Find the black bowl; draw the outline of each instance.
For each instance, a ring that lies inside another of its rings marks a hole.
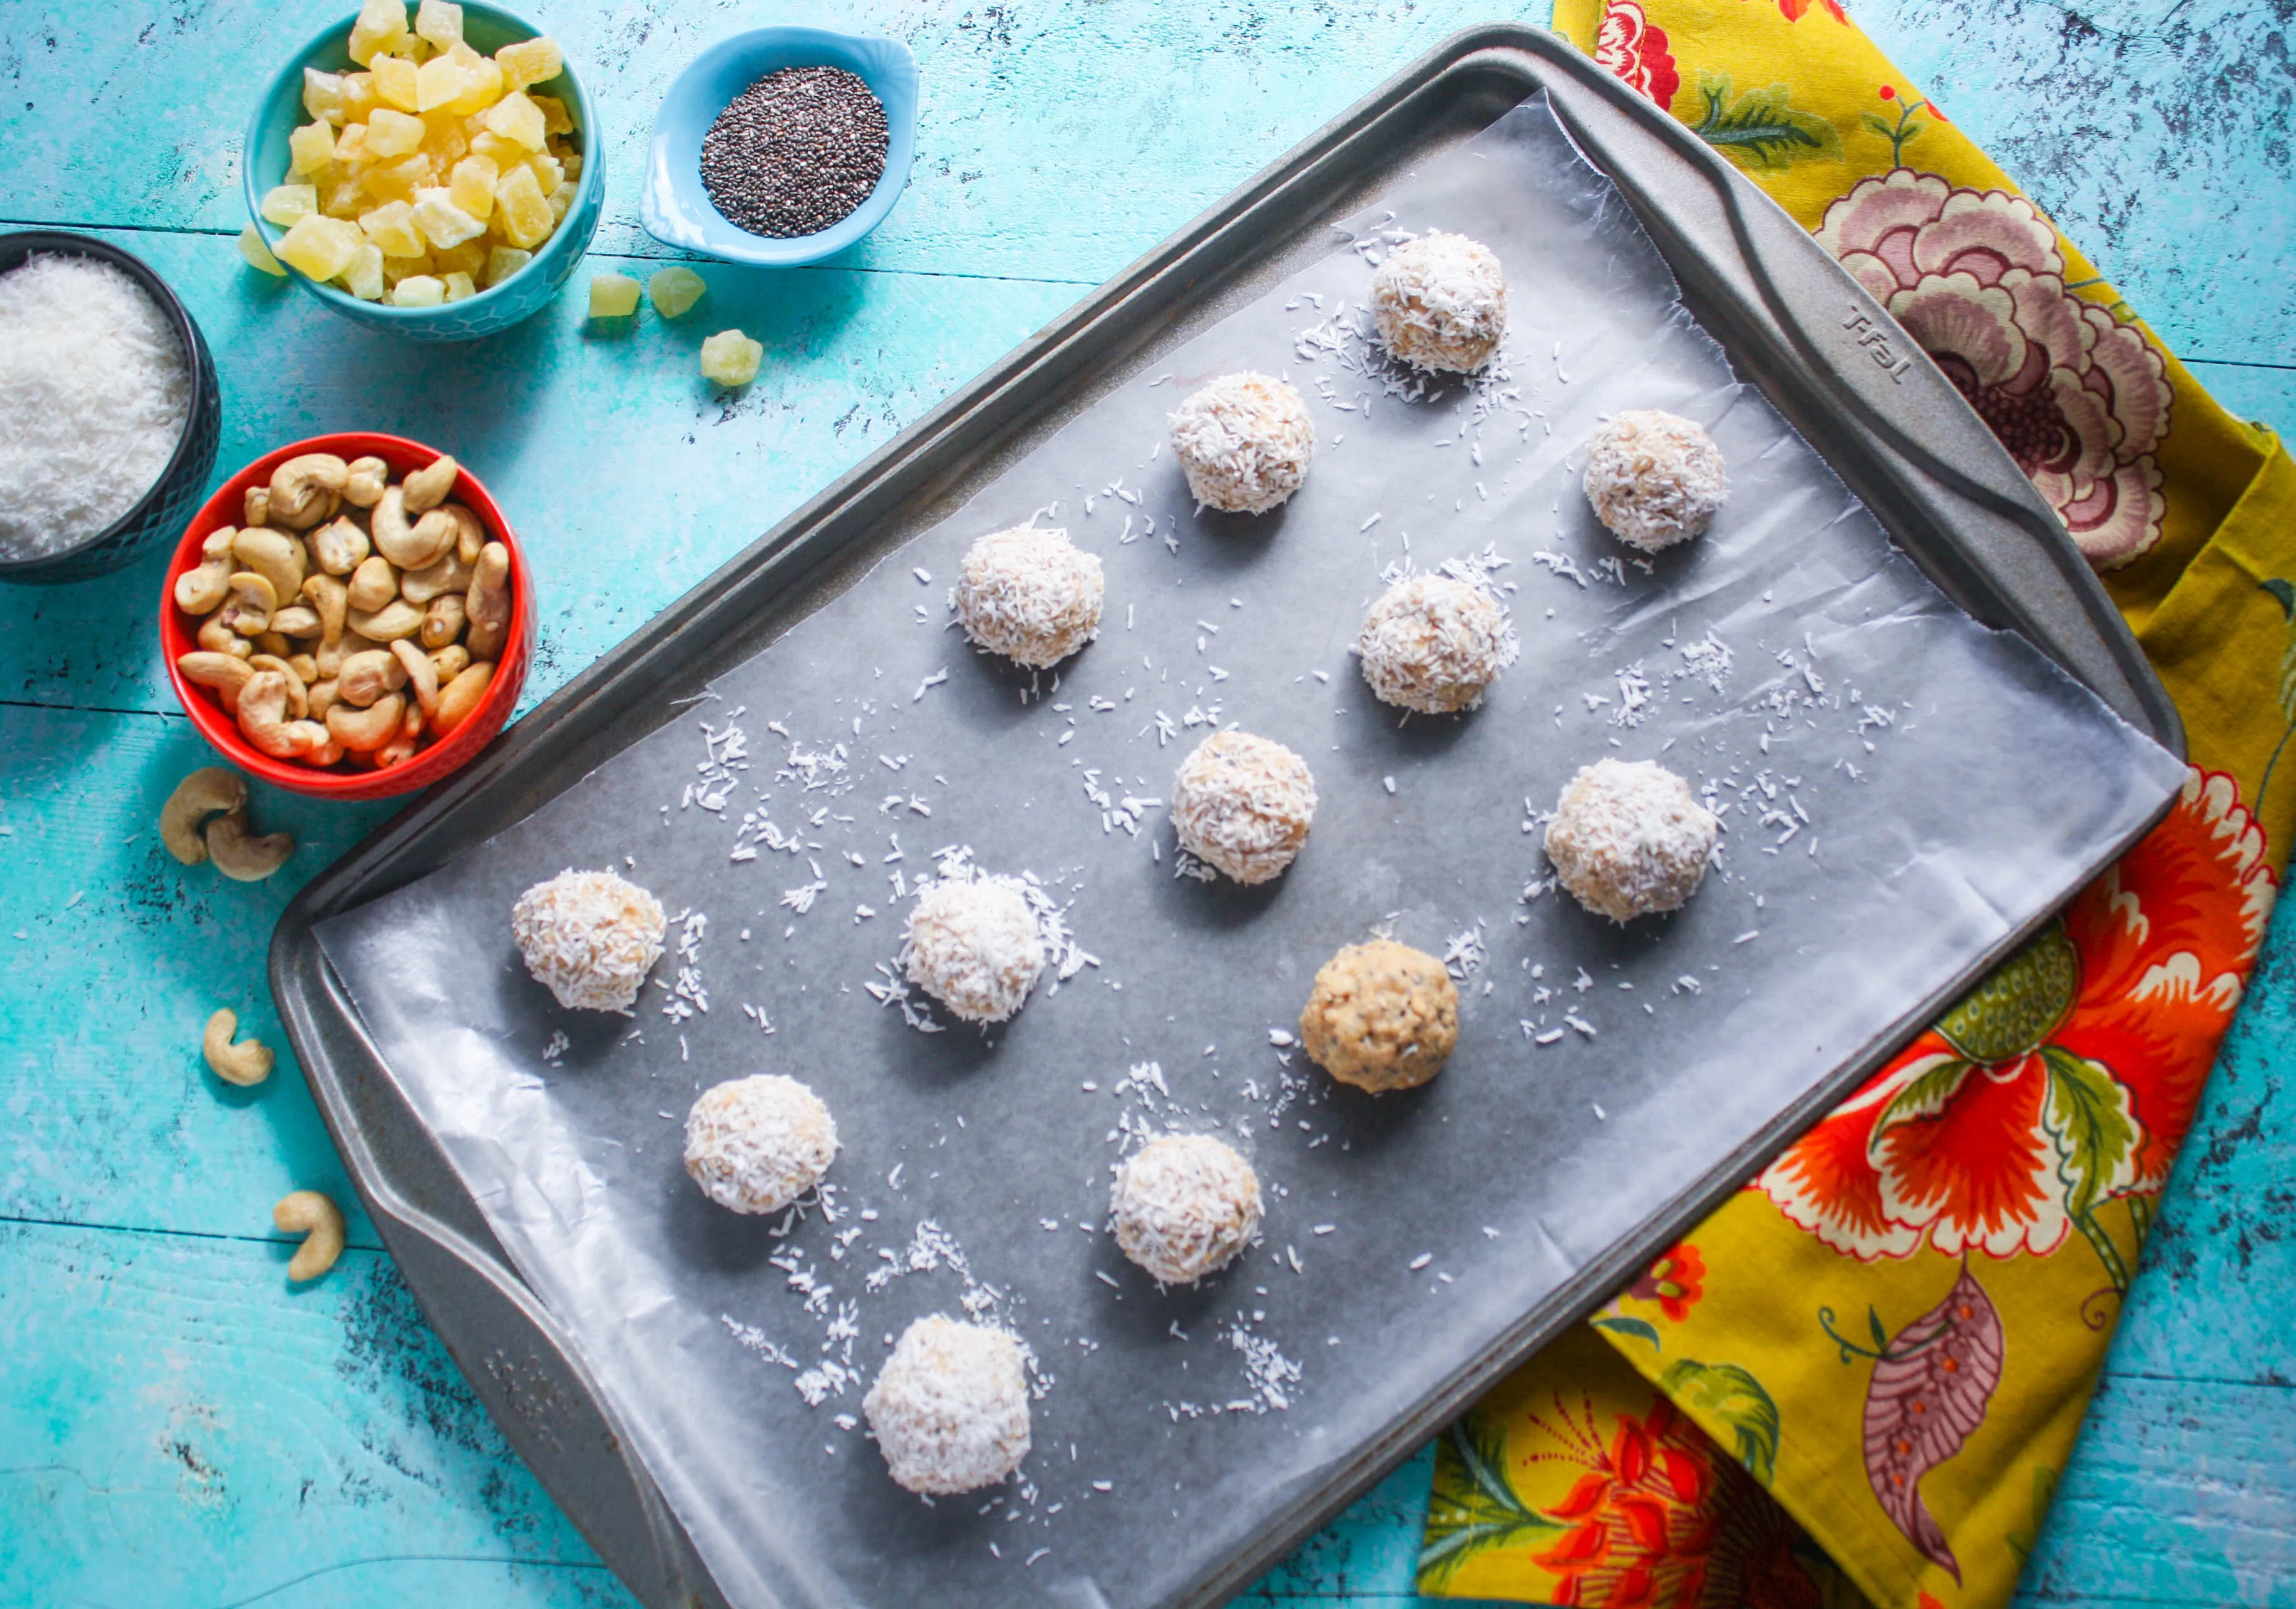
[[[165,282],[139,258],[98,239],[61,231],[22,231],[0,235],[0,274],[14,268],[34,254],[72,254],[114,265],[130,275],[166,311],[188,355],[191,393],[184,432],[165,470],[131,509],[104,530],[68,549],[30,559],[0,559],[0,583],[60,583],[76,581],[119,570],[154,548],[172,546],[202,502],[217,453],[220,421],[219,389],[212,356],[197,325]]]

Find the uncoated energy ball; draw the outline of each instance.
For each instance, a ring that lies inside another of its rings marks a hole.
[[[1015,1337],[1000,1329],[964,1323],[936,1313],[914,1321],[901,1336],[862,1405],[894,1481],[914,1493],[941,1496],[972,1491],[1004,1480],[1017,1470],[1030,1447],[1030,1408],[1023,1351]]]
[[[1687,901],[1702,883],[1720,829],[1718,818],[1698,803],[1684,779],[1652,761],[1625,762],[1606,758],[1579,771],[1563,790],[1544,842],[1562,882],[1587,909],[1622,923],[1644,914],[1675,910]]]
[[[784,1075],[761,1074],[717,1084],[696,1099],[686,1118],[684,1156],[686,1171],[710,1200],[735,1213],[756,1214],[780,1212],[820,1182],[839,1148],[836,1126],[828,1109],[808,1085]]]
[[[1458,1032],[1458,996],[1443,963],[1429,954],[1386,938],[1344,948],[1319,970],[1300,1019],[1301,1038],[1311,1058],[1336,1079],[1375,1094],[1411,1088],[1433,1079],[1455,1047]]]
[[[1200,1133],[1166,1135],[1152,1141],[1119,1165],[1111,1197],[1115,1234],[1124,1255],[1163,1285],[1191,1283],[1226,1265],[1250,1245],[1261,1218],[1262,1204],[1258,1177],[1250,1164],[1218,1137]]]
[[[1393,248],[1374,275],[1372,288],[1374,318],[1382,340],[1396,360],[1422,370],[1473,372],[1488,363],[1501,344],[1506,323],[1506,282],[1498,257],[1485,246],[1463,235],[1432,232]]]
[[[1583,487],[1600,520],[1624,543],[1647,552],[1657,551],[1702,534],[1725,502],[1729,488],[1722,455],[1704,429],[1693,421],[1658,410],[1623,410],[1602,424],[1589,441]]]
[[[1249,371],[1219,378],[1190,395],[1168,418],[1171,440],[1192,494],[1200,503],[1229,512],[1262,513],[1285,502],[1302,484],[1315,451],[1315,430],[1303,399],[1289,383]]]
[[[651,894],[611,872],[568,870],[526,890],[511,912],[513,935],[530,975],[548,987],[563,1008],[627,1011],[661,952],[666,921],[661,906]]]
[[[1022,527],[993,533],[973,542],[964,557],[955,592],[955,612],[972,642],[1029,667],[1048,667],[1079,649],[1096,634],[1103,610],[1104,586],[1100,559],[1073,547],[1064,530]]]

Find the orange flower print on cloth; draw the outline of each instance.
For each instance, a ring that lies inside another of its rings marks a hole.
[[[2069,290],[2056,232],[2027,200],[2005,191],[1962,188],[1938,176],[1901,167],[1860,183],[1828,208],[1816,237],[1906,330],[1962,391],[2060,516],[2089,562],[2105,570],[2128,563],[2159,541],[2165,505],[2155,453],[2169,428],[2172,397],[2163,358],[2139,330]]]
[[[1703,1295],[1704,1262],[1695,1246],[1679,1242],[1660,1254],[1640,1277],[1628,1286],[1625,1295],[1635,1299],[1657,1302],[1665,1318],[1679,1324]]]
[[[1598,63],[1664,110],[1669,108],[1681,83],[1665,31],[1651,25],[1637,0],[1610,0],[1600,18],[1595,55]]]
[[[2127,1198],[2140,1237],[2240,996],[2265,928],[2276,888],[2258,830],[2227,776],[2194,770],[2167,820],[1869,1082],[1783,1154],[1756,1181],[1792,1221],[1860,1261],[1908,1257],[1925,1242],[1944,1254],[2048,1255],[2076,1229],[2089,1240],[2119,1292],[2128,1289],[2126,1261],[2098,1215],[2109,1200]]]

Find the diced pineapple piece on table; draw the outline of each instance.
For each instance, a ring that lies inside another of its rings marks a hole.
[[[282,239],[275,254],[282,261],[316,281],[325,282],[343,272],[365,240],[357,224],[314,213],[299,219]]]
[[[378,100],[383,104],[408,112],[417,110],[419,103],[419,84],[417,65],[406,58],[387,55],[377,55],[370,67]]]
[[[705,378],[730,389],[752,382],[758,371],[764,351],[762,344],[745,336],[739,329],[733,329],[712,334],[702,342],[700,355],[701,370]]]
[[[360,66],[366,66],[379,53],[394,49],[407,38],[407,17],[402,0],[365,0],[350,31],[349,54]]]
[[[447,0],[421,0],[414,22],[414,33],[443,51],[463,41],[463,8]]]
[[[546,138],[541,110],[520,90],[508,94],[483,115],[487,130],[524,146],[529,152],[543,151]]]
[[[642,287],[635,278],[617,272],[594,275],[590,282],[588,313],[590,318],[628,318],[636,314]]]
[[[282,227],[291,227],[319,210],[317,188],[312,184],[289,183],[275,186],[266,193],[259,208],[262,216],[267,221]]]
[[[495,192],[500,175],[496,162],[486,156],[473,155],[463,158],[455,165],[448,186],[449,197],[457,207],[473,217],[484,221],[491,216],[495,200]]]
[[[496,195],[496,229],[509,244],[529,250],[548,237],[557,221],[530,168],[521,164],[507,172],[498,184]]]
[[[412,209],[413,222],[435,248],[453,247],[483,233],[486,225],[454,204],[447,190],[443,187],[429,187],[418,190]]]
[[[532,254],[528,251],[506,246],[494,246],[488,251],[485,265],[484,283],[489,288],[503,282],[531,261]]]
[[[400,306],[434,306],[443,304],[445,298],[445,286],[440,279],[428,275],[417,275],[400,280],[392,290],[391,299],[394,305]]]
[[[251,224],[243,227],[238,238],[237,244],[241,254],[250,265],[267,274],[283,278],[287,270],[277,261],[259,231]]]
[[[657,312],[665,318],[676,319],[691,309],[705,292],[707,284],[694,270],[680,265],[672,265],[656,271],[647,282],[647,294]]]
[[[429,250],[427,241],[414,223],[411,206],[406,201],[391,201],[361,216],[357,221],[366,236],[386,256],[404,258],[422,256]]]
[[[341,76],[307,67],[304,71],[303,105],[311,118],[340,127],[346,123],[348,105],[344,82]]]
[[[385,107],[375,110],[366,122],[365,149],[373,159],[388,160],[409,155],[419,149],[430,131],[421,118]]]
[[[379,248],[370,241],[360,246],[340,277],[341,284],[353,297],[362,300],[380,300],[384,290],[383,268],[384,255]]]
[[[518,90],[556,78],[563,68],[562,50],[552,38],[545,36],[505,45],[496,51],[494,59],[501,68],[510,86]]]

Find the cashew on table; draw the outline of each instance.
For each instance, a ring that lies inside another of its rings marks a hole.
[[[282,1232],[303,1236],[302,1243],[287,1267],[290,1280],[299,1283],[317,1279],[334,1265],[345,1246],[347,1227],[343,1213],[326,1195],[314,1190],[295,1190],[281,1199],[273,1209],[274,1223]]]
[[[251,1087],[267,1079],[275,1063],[273,1051],[258,1041],[251,1038],[234,1043],[238,1023],[236,1013],[226,1007],[214,1012],[205,1026],[201,1048],[209,1067],[220,1078],[239,1087]]]

